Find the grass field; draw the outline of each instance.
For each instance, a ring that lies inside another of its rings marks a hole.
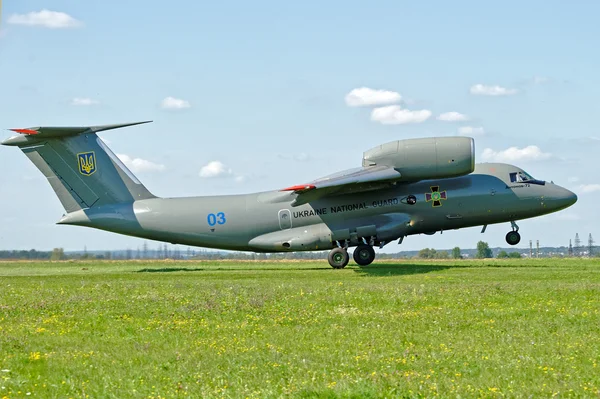
[[[342,270],[331,269],[325,261],[313,262],[114,262],[0,263],[0,398],[43,397],[61,398],[280,397],[552,397],[600,397],[600,260],[537,260],[435,261],[379,262],[363,269],[352,264]]]

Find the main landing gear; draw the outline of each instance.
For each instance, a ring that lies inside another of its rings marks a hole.
[[[372,263],[375,258],[375,252],[372,246],[367,244],[360,244],[355,249],[353,253],[353,258],[356,263],[361,266],[366,266]],[[344,268],[349,262],[350,258],[346,248],[340,247],[336,247],[329,252],[328,259],[329,263],[333,268],[340,269]]]
[[[353,256],[354,260],[358,265],[362,266],[366,266],[370,264],[374,261],[375,257],[375,252],[372,246],[364,244],[360,244],[354,249]]]
[[[329,263],[333,268],[338,269],[344,268],[348,264],[349,260],[349,254],[345,248],[336,247],[329,252],[328,259]]]
[[[516,245],[520,242],[521,238],[520,234],[518,232],[519,228],[514,221],[511,221],[511,225],[513,229],[511,232],[507,233],[506,238],[506,242],[510,245]]]

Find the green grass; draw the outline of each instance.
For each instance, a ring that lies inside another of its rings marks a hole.
[[[362,398],[377,397],[594,397],[600,396],[600,260],[415,261],[381,262],[362,268],[351,264],[344,270],[333,270],[324,262],[74,262],[0,262],[0,398],[43,397],[61,398],[280,397]]]

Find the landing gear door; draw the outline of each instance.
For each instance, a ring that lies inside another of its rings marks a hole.
[[[292,224],[291,215],[290,211],[286,209],[281,209],[278,214],[279,220],[280,229],[283,230],[287,230],[292,228]]]

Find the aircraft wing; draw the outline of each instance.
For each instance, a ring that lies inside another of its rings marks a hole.
[[[381,166],[369,166],[346,170],[341,172],[318,179],[306,184],[296,185],[282,189],[281,191],[292,191],[299,195],[291,205],[298,206],[322,197],[367,191],[386,187],[391,185],[401,178],[401,174],[391,166],[379,165]]]

